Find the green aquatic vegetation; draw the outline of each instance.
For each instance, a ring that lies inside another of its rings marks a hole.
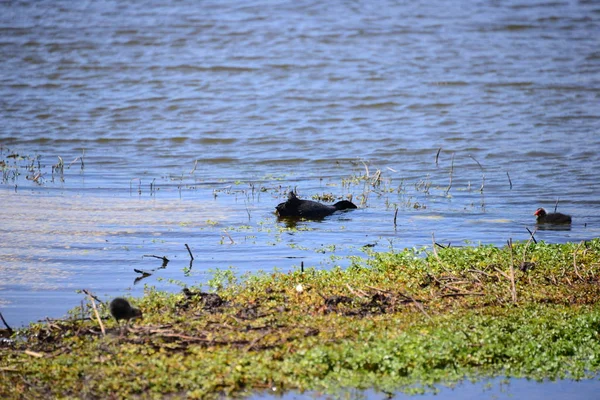
[[[510,243],[502,247],[484,245],[463,247],[409,249],[379,253],[365,248],[365,257],[352,257],[350,268],[335,267],[327,271],[311,268],[285,273],[277,271],[237,277],[233,269],[213,272],[209,293],[190,287],[180,294],[164,293],[147,286],[144,297],[132,300],[145,316],[121,334],[104,305],[96,304],[101,319],[96,318],[89,305],[72,311],[70,319],[30,325],[0,345],[0,398],[65,397],[160,397],[214,398],[247,394],[258,391],[312,390],[334,394],[347,388],[416,392],[432,390],[436,383],[452,384],[462,380],[496,376],[525,377],[534,379],[585,378],[600,372],[600,239],[586,242],[556,245],[543,243]]]

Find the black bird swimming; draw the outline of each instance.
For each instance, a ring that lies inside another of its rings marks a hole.
[[[331,205],[327,205],[309,200],[300,200],[293,192],[289,192],[287,201],[276,206],[276,214],[280,217],[296,217],[320,219],[332,214],[337,211],[357,208],[357,206],[348,200],[343,200]]]
[[[565,214],[559,213],[552,213],[548,214],[544,208],[538,208],[534,214],[537,218],[537,224],[544,224],[546,223],[551,224],[571,224],[571,216]]]
[[[120,325],[119,320],[125,319],[127,323],[131,319],[135,318],[142,317],[142,313],[140,309],[132,307],[129,302],[125,298],[117,297],[111,301],[110,306],[110,311],[112,315]]]

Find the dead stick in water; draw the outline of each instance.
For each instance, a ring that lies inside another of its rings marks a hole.
[[[442,147],[440,147],[437,152],[435,159],[435,164],[437,168],[438,165],[438,161],[439,155],[442,149]]]
[[[194,165],[191,171],[190,170],[190,174],[193,174],[195,171],[197,167],[198,161],[198,159],[196,159],[194,163]]]
[[[159,259],[164,260],[165,257],[161,256],[153,255],[143,255],[143,257],[151,257]]]
[[[559,202],[559,198],[557,198],[555,205],[554,211],[556,214],[557,210],[557,207]]]
[[[534,230],[534,232],[530,232],[532,231],[528,228],[526,228],[527,230],[530,234],[531,238],[535,244],[537,244],[537,240],[535,239],[534,234],[536,233],[537,229]]]
[[[479,190],[482,194],[484,190],[485,180],[485,174],[482,174],[482,182],[481,186]]]
[[[361,159],[361,163],[364,165],[366,173],[366,177],[369,178],[370,174],[369,175],[369,170],[367,164],[363,161]]]
[[[231,244],[235,244],[235,242],[229,233],[225,230],[224,229],[223,234],[228,237],[231,243]]]
[[[481,170],[483,170],[483,168],[481,164],[471,155],[468,156],[477,163]]]
[[[12,334],[14,332],[12,328],[8,325],[1,312],[0,313],[0,318],[6,327],[9,333]]]
[[[393,219],[394,227],[395,229],[397,225],[397,220],[398,208],[396,207],[394,215],[394,221]]]
[[[454,157],[455,153],[452,154],[451,163],[451,167],[449,175],[449,184],[446,190],[446,195],[448,195],[450,190],[452,186],[453,173],[454,163]]]
[[[513,185],[508,171],[506,173],[509,181],[510,189],[511,191],[513,186]]]
[[[170,261],[166,256],[162,256],[150,255],[143,255],[143,257],[151,257],[155,258],[160,259],[163,261],[163,266],[167,266],[165,265]]]
[[[189,246],[187,245],[189,244],[185,244],[185,248],[186,247],[191,258],[191,260],[194,260],[194,258],[191,251]]]

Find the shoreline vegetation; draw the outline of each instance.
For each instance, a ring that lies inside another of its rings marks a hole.
[[[14,332],[2,331],[5,337],[0,343],[0,397],[6,399],[45,397],[91,398],[162,398],[166,397],[211,398],[248,395],[261,392],[312,391],[334,395],[350,389],[373,389],[387,393],[397,392],[418,393],[437,390],[434,385],[451,385],[466,379],[475,380],[499,376],[537,379],[583,379],[595,376],[600,369],[600,238],[584,242],[559,244],[530,241],[496,246],[443,247],[434,245],[432,249],[408,249],[398,252],[368,252],[368,257],[352,257],[352,266],[324,271],[303,267],[291,272],[276,272],[238,277],[231,271],[216,271],[209,293],[191,286],[176,294],[157,291],[148,286],[144,296],[130,301],[143,312],[143,319],[135,320],[122,330],[110,316],[108,305],[87,290],[84,305],[71,311],[71,318],[36,323]]]

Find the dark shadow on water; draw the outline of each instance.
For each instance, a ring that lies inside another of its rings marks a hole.
[[[539,231],[570,231],[571,229],[571,225],[569,224],[536,224],[536,229]]]
[[[294,229],[297,228],[298,224],[306,223],[307,221],[318,222],[324,222],[322,221],[326,218],[312,218],[308,219],[301,217],[282,217],[278,216],[277,219],[278,222],[285,224],[286,228],[290,229]]]
[[[286,228],[293,229],[297,227],[299,223],[314,222],[323,222],[327,220],[343,222],[352,221],[352,218],[344,215],[347,211],[339,211],[334,214],[322,217],[312,217],[310,218],[294,216],[277,216],[277,221],[285,224]]]
[[[579,381],[563,380],[538,382],[533,380],[510,378],[494,378],[473,383],[468,381],[458,384],[452,388],[438,385],[439,392],[413,395],[409,395],[399,392],[394,393],[380,392],[373,390],[353,390],[333,395],[328,395],[316,392],[307,392],[303,393],[291,392],[280,394],[272,393],[258,393],[247,398],[253,400],[280,399],[286,400],[301,399],[369,399],[430,400],[511,400],[519,399],[540,400],[587,399],[596,399],[600,390],[600,382],[598,378]]]

